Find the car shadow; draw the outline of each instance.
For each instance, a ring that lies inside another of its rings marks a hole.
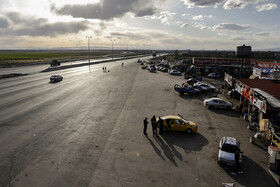
[[[243,164],[242,169],[243,173],[241,174],[234,175],[231,173],[233,169],[224,167],[224,169],[229,176],[233,179],[239,184],[243,186],[278,186],[271,176],[269,174],[267,170],[263,168],[255,162],[246,156],[243,155]],[[253,180],[248,180],[248,179],[252,179]]]
[[[195,95],[191,95],[185,94],[183,95],[179,94],[179,97],[185,100],[196,100],[194,99],[198,100],[203,101],[206,99],[213,98],[211,97],[216,97],[218,96],[218,92],[204,92],[206,93],[202,93]]]
[[[212,112],[213,112],[217,114],[224,115],[232,117],[239,118],[240,116],[240,114],[236,111],[232,109],[227,109],[215,108],[213,109],[208,109]]]
[[[199,151],[201,150],[203,146],[207,145],[209,143],[207,139],[199,133],[191,134],[190,135],[183,132],[164,132],[156,138],[155,139],[158,144],[162,150],[165,156],[177,167],[178,165],[175,159],[175,158],[181,161],[183,161],[183,157],[181,153],[175,147],[179,147],[183,149],[185,153],[190,153],[193,151]],[[154,150],[157,152],[159,151]]]

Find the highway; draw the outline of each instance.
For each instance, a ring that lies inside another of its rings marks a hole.
[[[225,182],[234,183],[238,186],[276,186],[273,180],[266,172],[267,162],[267,153],[261,149],[250,144],[248,138],[251,132],[246,129],[247,124],[236,112],[228,110],[210,111],[202,105],[203,99],[211,97],[214,93],[200,96],[180,96],[173,91],[174,84],[184,82],[183,76],[172,76],[164,72],[151,73],[140,68],[137,59],[130,59],[56,71],[52,72],[36,73],[24,76],[0,80],[0,186],[131,186],[218,186]],[[196,122],[199,126],[197,135],[168,132],[156,139],[152,137],[151,126],[148,127],[148,136],[143,136],[143,119],[147,116],[149,120],[154,115],[158,116],[179,113],[187,119]],[[241,145],[244,150],[244,159],[245,163],[244,174],[240,176],[232,176],[229,171],[220,167],[217,163],[217,148],[219,140],[224,136],[235,136],[241,141]],[[56,83],[49,83],[49,77],[53,74],[59,74],[63,76],[63,81]],[[107,73],[101,70],[106,65]]]

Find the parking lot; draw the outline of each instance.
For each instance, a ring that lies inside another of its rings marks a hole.
[[[45,81],[51,74],[40,74],[32,75],[32,80],[27,76],[17,80],[15,88],[10,87],[2,93],[1,114],[1,129],[0,167],[4,174],[0,179],[0,184],[4,186],[8,184],[8,171],[10,167],[10,153],[14,153],[16,163],[13,167],[16,171],[13,175],[11,185],[16,186],[163,186],[220,186],[224,183],[233,183],[237,186],[278,186],[267,171],[267,151],[249,143],[249,136],[254,134],[246,128],[248,124],[235,110],[215,109],[209,109],[203,106],[203,100],[220,94],[213,92],[192,96],[179,94],[173,90],[174,85],[185,83],[183,76],[173,76],[163,72],[152,73],[140,67],[136,59],[122,61],[124,66],[119,62],[106,63],[107,68],[110,72],[101,72],[104,64],[72,70],[63,70],[55,73],[63,75],[63,81],[57,84],[49,84]],[[243,153],[243,169],[244,173],[236,176],[232,175],[229,169],[220,167],[217,163],[218,143],[223,136],[235,137],[239,139]],[[179,114],[198,125],[198,133],[190,135],[178,132],[166,132],[157,138],[153,138],[150,119],[153,115],[161,116],[170,115],[175,115]],[[143,134],[143,118],[148,116],[148,137]],[[3,86],[14,83],[12,79],[3,81]],[[208,82],[222,82],[210,79],[203,79]],[[21,95],[17,94],[16,89],[21,89]],[[18,102],[12,102],[16,97]]]

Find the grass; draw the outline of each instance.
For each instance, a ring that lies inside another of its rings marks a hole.
[[[0,67],[9,67],[25,65],[32,64],[43,64],[50,63],[53,59],[59,60],[63,60],[61,61],[72,59],[80,59],[87,58],[88,56],[88,52],[86,51],[34,51],[36,50],[32,51],[26,50],[28,51],[0,51]],[[92,51],[90,54],[91,57],[94,58],[104,55],[112,54],[111,53],[111,51]]]

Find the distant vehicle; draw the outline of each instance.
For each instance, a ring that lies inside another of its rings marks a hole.
[[[206,92],[209,90],[207,88],[202,86],[196,85],[195,85],[192,87],[198,90],[202,93]]]
[[[197,80],[198,81],[202,81],[202,78],[196,75],[187,75],[186,74],[185,79],[188,79],[186,80],[193,78]]]
[[[194,78],[189,78],[188,80],[187,78],[187,83],[190,83],[188,84],[193,83],[199,82],[198,81],[198,80]]]
[[[149,71],[155,73],[156,71],[156,69],[154,65],[153,67],[151,66]]]
[[[161,70],[163,72],[168,72],[168,68],[163,67]]]
[[[171,70],[169,73],[172,75],[181,75],[181,72],[176,70]]]
[[[181,131],[185,132],[189,134],[197,132],[198,127],[197,124],[191,121],[189,121],[185,119],[180,116],[172,115],[168,115],[166,116],[162,116],[161,118],[163,121],[163,131]],[[155,119],[157,120],[158,127],[159,127],[158,120],[159,122],[159,118]]]
[[[210,73],[209,75],[208,73],[208,78],[219,78],[221,76],[219,74],[215,73]]]
[[[242,163],[242,157],[240,149],[240,145],[239,141],[235,138],[231,137],[225,137],[221,138],[218,148],[219,149],[218,156],[218,161],[219,165],[223,165],[235,167],[235,154],[238,150],[239,152],[239,164],[241,167]]]
[[[140,63],[142,62],[141,59],[138,59],[137,62]]]
[[[146,65],[142,65],[141,68],[142,69],[147,69],[147,66]]]
[[[230,109],[232,108],[232,104],[223,100],[219,98],[210,98],[212,99],[208,99],[204,100],[204,106],[208,107],[209,108],[225,108]]]
[[[193,85],[195,86],[200,86],[202,88],[206,89],[208,91],[214,91],[217,89],[215,87],[207,84],[203,82],[198,82]]]
[[[51,65],[52,66],[59,66],[61,63],[57,60],[52,60]]]
[[[177,84],[174,85],[174,90],[180,94],[182,95],[187,94],[192,95],[196,95],[200,93],[200,91],[196,89],[195,89],[191,86],[185,86],[184,84],[181,86]]]
[[[58,82],[63,80],[63,77],[59,75],[52,75],[50,78],[50,82]]]

